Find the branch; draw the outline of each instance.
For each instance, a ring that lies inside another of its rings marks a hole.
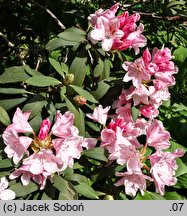
[[[62,30],[65,30],[66,28],[58,18],[48,9],[41,5],[37,2],[36,2],[33,0],[27,0],[30,2],[34,5],[40,8],[46,12],[57,24]]]
[[[137,11],[131,11],[134,13],[138,13],[142,16],[149,17],[151,17],[155,19],[159,19],[171,21],[185,21],[187,20],[187,16],[183,15],[169,16],[161,16],[157,15],[154,13],[148,13]]]
[[[22,58],[21,57],[19,53],[19,49],[16,47],[15,46],[12,42],[11,42],[4,36],[2,32],[0,32],[0,37],[2,37],[9,47],[13,50],[14,50],[17,57],[21,63],[22,65],[26,65]]]

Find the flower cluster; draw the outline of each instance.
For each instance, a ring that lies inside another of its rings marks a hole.
[[[119,7],[119,4],[115,4],[115,5],[111,7],[112,8],[106,10],[100,9],[93,14],[91,14],[88,18],[93,29],[90,33],[89,37],[92,42],[92,43],[97,44],[96,43],[101,41],[102,45],[102,49],[106,51],[113,50],[124,50],[128,48],[132,48],[134,49],[136,54],[140,53],[139,52],[139,47],[142,47],[146,45],[146,38],[141,33],[143,32],[144,28],[143,24],[140,24],[137,28],[136,22],[138,22],[141,16],[137,13],[130,16],[128,12],[127,11],[122,14],[123,15],[116,16],[116,13]]]
[[[28,185],[31,178],[40,185],[40,189],[44,189],[47,179],[51,179],[51,177],[54,173],[59,172],[64,170],[68,167],[72,167],[74,163],[74,159],[79,159],[84,146],[87,149],[94,147],[96,144],[96,140],[91,138],[84,138],[78,135],[79,133],[78,129],[73,125],[74,119],[74,115],[69,111],[63,114],[63,115],[58,111],[56,115],[56,120],[53,126],[51,128],[51,123],[49,119],[46,119],[42,121],[39,132],[37,137],[32,128],[28,122],[28,119],[31,113],[30,111],[25,112],[23,113],[18,107],[13,117],[13,123],[7,127],[3,134],[3,138],[6,145],[4,150],[8,157],[13,159],[14,165],[19,163],[20,167],[16,169],[10,174],[9,178],[12,179],[18,178],[20,175],[23,185]],[[26,136],[25,133],[30,133],[30,136]]]
[[[175,79],[172,74],[177,73],[177,69],[172,61],[171,51],[167,48],[163,48],[160,50],[155,48],[152,53],[152,57],[148,48],[144,51],[142,56],[133,62],[124,62],[122,66],[127,72],[122,80],[125,82],[133,82],[129,89],[123,89],[121,94],[118,99],[114,102],[112,107],[115,111],[115,114],[111,116],[111,119],[106,127],[106,123],[109,106],[104,109],[100,106],[95,109],[93,114],[86,115],[89,117],[105,126],[101,133],[101,147],[107,149],[109,156],[109,160],[114,161],[121,165],[126,165],[126,171],[123,173],[116,173],[116,176],[121,176],[122,178],[114,185],[119,186],[124,184],[126,194],[133,196],[135,196],[138,190],[138,188],[143,196],[147,186],[146,181],[154,181],[156,189],[162,196],[165,192],[165,186],[175,185],[177,180],[175,177],[175,172],[178,167],[176,163],[176,158],[184,156],[183,150],[177,148],[174,152],[164,151],[170,147],[170,133],[164,129],[163,123],[155,118],[159,113],[158,108],[164,101],[170,98],[168,87],[175,84]],[[136,119],[133,118],[132,111],[133,107],[140,111]],[[152,155],[147,153],[148,147],[152,151]]]

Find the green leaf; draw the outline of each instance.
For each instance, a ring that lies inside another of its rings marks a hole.
[[[23,197],[27,195],[32,193],[33,192],[38,190],[38,187],[35,183],[31,182],[28,184],[30,185],[24,186],[20,183],[17,183],[11,186],[9,189],[13,190],[16,194],[16,197]]]
[[[101,131],[100,130],[100,129],[96,124],[92,122],[86,121],[86,125],[87,125],[93,130],[97,132]]]
[[[173,54],[175,57],[174,61],[175,60],[176,61],[180,61],[178,62],[184,63],[187,58],[187,48],[181,47],[180,47],[176,49]]]
[[[6,110],[10,110],[12,108],[17,106],[27,100],[27,98],[25,97],[21,97],[23,98],[18,98],[10,99],[0,100],[0,106],[4,108]]]
[[[11,123],[10,119],[8,114],[3,107],[0,106],[0,122],[7,126]]]
[[[82,154],[83,155],[87,157],[88,157],[98,160],[106,162],[108,161],[107,157],[105,156],[106,154],[105,149],[100,147],[96,147],[88,150],[83,151]]]
[[[27,82],[25,83],[32,85],[32,86],[43,87],[53,86],[61,84],[61,82],[56,79],[52,77],[47,76],[43,76],[37,75],[38,76],[31,77],[25,81]]]
[[[79,182],[83,182],[88,183],[88,179],[83,175],[77,174],[70,174],[72,175],[67,175],[64,177],[66,180]]]
[[[103,80],[99,82],[98,85],[97,89],[96,90],[91,92],[91,93],[98,101],[100,99],[106,94],[110,87],[110,85],[109,85]]]
[[[93,70],[94,77],[98,77],[103,73],[104,65],[103,61],[99,58],[98,63],[94,69],[94,72]]]
[[[65,44],[63,39],[61,38],[55,38],[51,40],[50,40],[45,47],[47,50],[51,51],[64,46],[64,45],[68,45],[66,44]],[[75,44],[76,43],[72,44],[75,45]]]
[[[83,50],[80,52],[79,52],[78,56],[74,58],[74,59],[70,67],[70,69],[69,73],[75,74],[74,75],[74,80],[73,84],[76,86],[82,86],[83,83],[88,69],[86,65],[87,57],[85,55],[85,51]]]
[[[39,75],[43,75],[41,73],[33,69],[32,69],[27,65],[23,65],[23,67],[28,74],[32,76]]]
[[[29,115],[29,119],[31,119],[35,116],[40,112],[42,111],[42,109],[46,104],[47,103],[46,98],[41,95],[37,95],[35,96],[26,103],[23,108],[22,111],[32,110],[32,112],[30,116]]]
[[[41,123],[43,119],[42,120],[41,112],[40,112],[33,118],[31,118],[33,119],[29,121],[29,123],[35,132],[36,133],[37,133],[40,127]]]
[[[146,191],[145,190],[145,194],[143,197],[139,192],[135,198],[135,200],[165,200],[165,198],[159,194],[157,193]]]
[[[187,173],[187,167],[183,162],[182,160],[178,158],[179,159],[176,159],[178,166],[178,170],[177,168],[175,176],[178,177],[179,176]]]
[[[76,198],[77,196],[76,192],[72,184],[64,179],[60,176],[58,175],[54,175],[53,179],[55,187],[61,192],[59,198],[59,199],[72,200]]]
[[[84,97],[89,101],[93,103],[98,103],[98,102],[89,92],[78,86],[72,85],[70,85],[78,94]]]
[[[85,136],[85,115],[83,111],[79,108],[79,125],[78,130],[79,128],[79,133],[81,136]]]
[[[50,63],[53,67],[60,75],[61,76],[64,78],[65,78],[64,70],[63,69],[59,62],[54,59],[50,58],[49,57],[49,61]]]
[[[172,187],[176,187],[175,188],[187,189],[187,174],[186,174],[179,176],[177,179],[177,184]]]
[[[137,109],[134,105],[131,109],[131,112],[133,120],[136,121],[139,115],[139,109]]]
[[[26,80],[30,77],[25,71],[23,67],[24,66],[15,66],[13,67],[7,68],[3,74],[1,75],[0,76],[0,84],[11,83],[21,82]]]
[[[31,92],[29,92],[24,89],[14,88],[0,88],[0,94],[34,94]]]
[[[66,30],[58,35],[58,37],[62,38],[67,44],[67,45],[71,45],[71,43],[74,45],[80,42],[83,42],[85,39],[86,32],[80,29],[75,27],[73,27],[66,29]]]
[[[97,195],[96,191],[94,191],[94,190],[91,186],[84,182],[80,182],[79,184],[75,185],[74,186],[74,187],[79,194],[85,197],[92,199],[99,199],[99,197]]]
[[[70,112],[71,111],[74,115],[74,125],[77,127],[79,127],[79,112],[67,97],[65,95],[65,101],[67,106]]]
[[[166,192],[164,196],[165,199],[168,200],[186,200],[186,198],[185,197],[178,194],[178,193],[174,191],[172,192]]]
[[[5,160],[0,160],[0,167],[1,169],[6,168],[13,167],[14,165],[10,159],[3,159]]]
[[[109,59],[105,59],[104,62],[104,71],[103,76],[104,74],[103,79],[108,79],[110,76],[110,69],[111,65],[110,67],[111,63]]]
[[[41,200],[52,200],[51,196],[50,198],[45,192],[42,194]]]

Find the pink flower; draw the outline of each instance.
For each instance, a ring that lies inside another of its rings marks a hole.
[[[123,80],[124,82],[128,82],[132,80],[133,86],[138,87],[141,85],[142,81],[147,80],[149,80],[151,77],[150,73],[149,75],[145,67],[145,64],[142,58],[139,58],[134,61],[136,62],[124,62],[122,66],[127,72],[124,77]]]
[[[86,116],[103,125],[105,125],[107,120],[108,114],[108,112],[110,108],[110,106],[108,106],[104,108],[100,105],[99,106],[95,108],[93,114],[87,114]]]
[[[152,104],[149,105],[145,105],[140,108],[140,111],[141,115],[142,115],[148,118],[152,119],[158,116],[159,112],[158,109],[155,108],[154,105],[150,105]]]
[[[141,194],[144,195],[144,191],[146,190],[146,179],[150,181],[152,181],[152,180],[149,176],[145,175],[141,172],[127,172],[123,173],[116,173],[116,177],[117,176],[123,177],[115,183],[115,186],[119,186],[124,185],[125,187],[125,193],[131,196],[135,196],[138,190],[140,190]]]
[[[79,159],[83,150],[82,145],[84,145],[85,144],[83,138],[78,136],[74,137],[73,136],[64,140],[60,139],[54,139],[53,142],[54,147],[56,151],[56,158],[60,159],[60,160],[62,164],[61,168],[59,168],[59,171],[63,171],[64,170],[68,167],[71,167],[72,169],[74,162],[74,158]]]
[[[4,150],[8,157],[9,158],[13,158],[13,162],[16,164],[20,163],[19,162],[23,157],[26,152],[28,154],[27,150],[30,145],[32,141],[33,140],[29,137],[23,136],[19,136],[17,132],[14,130],[9,130],[9,126],[4,132],[2,136],[5,144],[6,146]]]
[[[93,14],[90,14],[89,18],[88,16],[88,19],[90,22],[93,28],[96,24],[97,26],[98,20],[99,19],[103,22],[107,22],[109,20],[116,17],[115,16],[115,15],[119,7],[119,4],[115,4],[115,5],[111,7],[111,8],[104,11],[103,9],[100,9]]]
[[[13,179],[18,177],[21,175],[22,175],[22,179],[21,177],[22,182],[24,185],[28,185],[32,176],[33,179],[37,179],[39,178],[44,180],[40,182],[41,186],[41,189],[43,189],[45,185],[44,186],[44,182],[46,182],[46,179],[56,172],[60,170],[62,166],[62,161],[54,155],[52,151],[49,149],[43,149],[36,153],[33,154],[29,157],[24,159],[21,167],[17,169],[11,174],[10,178]]]
[[[134,48],[136,54],[140,53],[139,52],[139,47],[141,47],[145,46],[146,42],[146,38],[141,34],[143,32],[144,28],[143,24],[140,24],[138,28],[137,27],[136,22],[140,19],[140,15],[138,14],[134,14],[130,17],[127,11],[123,14],[119,16],[115,16],[115,14],[119,8],[119,4],[117,4],[105,11],[101,9],[100,9],[94,13],[96,14],[91,14],[88,18],[90,21],[91,25],[93,29],[90,33],[89,36],[90,39],[94,44],[101,40],[102,44],[102,49],[106,51],[108,51],[112,49],[115,50],[124,50],[128,48]]]
[[[178,168],[178,166],[175,159],[184,155],[184,153],[182,149],[177,149],[173,152],[166,152],[158,151],[149,157],[151,164],[151,171],[150,171],[155,183],[156,189],[156,191],[160,193],[162,195],[164,195],[165,191],[165,186],[170,186],[175,185],[177,181],[176,177],[174,177],[175,173],[175,172]]]
[[[57,110],[56,119],[56,120],[51,130],[51,131],[55,136],[60,137],[65,139],[66,138],[70,136],[74,133],[74,135],[78,135],[78,131],[76,130],[75,129],[73,125],[74,119],[74,115],[70,112],[69,111],[63,114],[63,115],[58,111]]]
[[[24,112],[24,114],[18,107],[14,115],[12,120],[13,122],[12,124],[8,126],[7,130],[14,130],[18,133],[23,133],[28,132],[33,133],[33,129],[32,128],[28,122],[28,119],[31,113],[31,111]]]
[[[47,136],[49,132],[51,125],[51,123],[49,119],[46,119],[42,121],[38,135],[38,139],[39,138],[42,140],[44,140]]]
[[[134,106],[136,106],[140,104],[140,103],[149,104],[149,99],[148,97],[150,93],[149,92],[147,88],[142,84],[141,84],[136,88],[135,88],[133,92],[126,97],[127,99],[131,99],[132,97],[134,104]]]
[[[155,119],[155,120],[151,121],[149,127],[148,125],[146,136],[147,134],[147,142],[148,146],[151,146],[155,148],[156,150],[161,149],[165,149],[170,147],[170,143],[169,141],[170,137],[170,133],[164,129],[163,123],[160,121]]]
[[[140,17],[141,16],[137,13],[130,16],[129,15],[127,11],[121,15],[117,17],[119,21],[120,25],[119,29],[123,31],[124,32],[124,36],[123,37],[118,39],[119,40],[115,40],[112,49],[115,50],[124,50],[128,48],[132,48],[135,50],[135,54],[138,54],[139,52],[139,47],[141,47],[145,46],[147,41],[145,37],[141,33],[143,32],[144,28],[143,24],[140,24],[138,28],[137,27],[136,22],[139,21]]]
[[[15,199],[16,195],[15,192],[9,189],[7,189],[9,184],[6,178],[4,177],[3,176],[0,180],[1,180],[0,183],[0,200],[11,200]]]

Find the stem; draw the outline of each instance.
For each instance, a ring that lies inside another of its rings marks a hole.
[[[33,0],[27,0],[30,2],[34,5],[40,8],[46,12],[57,24],[62,30],[65,30],[66,28],[58,18],[47,8],[46,8],[37,2],[36,2]]]

